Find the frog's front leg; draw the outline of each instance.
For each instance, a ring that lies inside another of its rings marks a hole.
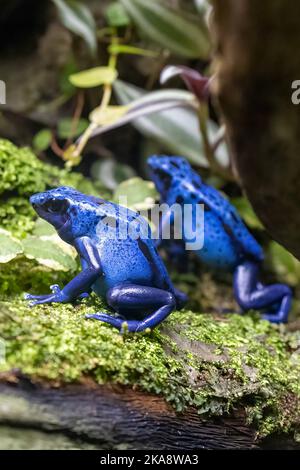
[[[57,284],[50,287],[52,293],[47,295],[37,295],[25,294],[25,299],[30,301],[30,306],[47,303],[58,302],[69,302],[80,297],[86,297],[91,288],[92,285],[101,274],[102,270],[101,263],[98,251],[89,237],[81,237],[83,238],[76,239],[74,245],[80,256],[85,262],[86,268],[73,279],[61,290]]]
[[[120,314],[123,312],[143,312],[143,310],[152,312],[142,320],[126,320],[103,313],[93,314],[86,315],[86,318],[91,318],[108,323],[122,331],[124,322],[127,326],[129,332],[139,332],[149,328],[153,328],[163,321],[172,311],[176,306],[176,301],[174,295],[167,291],[153,287],[130,284],[116,286],[108,291],[107,296],[107,301],[110,306]]]
[[[263,315],[263,318],[275,323],[281,323],[287,321],[288,316],[291,305],[291,300],[292,294],[291,290],[287,285],[281,284],[275,284],[268,286],[266,286],[258,282],[259,266],[257,263],[250,261],[246,261],[237,267],[234,274],[234,291],[236,300],[243,310],[247,310],[251,309],[262,310],[270,309],[270,312]],[[277,311],[274,312],[275,307]]]

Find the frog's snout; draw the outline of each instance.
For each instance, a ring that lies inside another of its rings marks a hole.
[[[45,196],[44,198],[41,194],[37,193],[37,194],[32,195],[29,200],[31,205],[34,207],[32,208],[38,207],[36,206],[42,205],[45,201]]]

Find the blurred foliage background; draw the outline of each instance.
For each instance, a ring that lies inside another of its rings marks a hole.
[[[224,192],[232,201],[267,252],[266,277],[270,280],[278,279],[290,283],[299,297],[300,266],[298,262],[275,242],[271,242],[240,189],[231,171],[229,151],[224,141],[217,105],[206,93],[213,73],[210,64],[213,47],[209,30],[211,7],[207,0],[86,0],[44,0],[38,3],[31,0],[0,0],[0,79],[6,82],[6,104],[0,108],[0,242],[0,289],[5,295],[34,287],[34,278],[18,281],[19,261],[36,269],[42,269],[45,283],[49,285],[46,273],[56,273],[58,280],[64,278],[69,270],[76,270],[75,253],[67,250],[48,227],[37,221],[27,201],[30,193],[61,184],[69,184],[83,191],[113,199],[126,194],[131,207],[140,210],[151,206],[157,197],[152,184],[147,181],[146,158],[153,153],[179,154],[188,158],[206,181]],[[202,307],[207,308],[203,297],[210,289],[215,307],[218,302],[225,302],[222,289],[218,298],[214,287],[208,288],[202,266],[196,266],[192,275],[173,273],[180,286],[191,292],[197,302],[202,295]],[[226,283],[232,299],[231,282]],[[298,313],[298,300],[294,305],[294,313]],[[196,288],[202,278],[203,289]]]

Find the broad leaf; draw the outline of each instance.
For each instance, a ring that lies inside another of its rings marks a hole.
[[[153,182],[149,181],[146,181],[139,177],[135,177],[127,180],[123,182],[119,185],[114,193],[114,197],[113,198],[116,203],[120,203],[122,206],[122,198],[126,198],[126,206],[134,209],[139,211],[148,209],[152,207],[157,199],[158,195]],[[125,205],[125,201],[124,199],[123,205]]]
[[[6,263],[17,257],[23,251],[21,243],[12,236],[9,232],[5,230],[0,228],[0,263]]]
[[[193,163],[203,166],[208,166],[206,159],[203,152],[198,119],[196,112],[191,108],[179,108],[157,112],[153,109],[151,114],[143,117],[139,117],[134,121],[134,125],[144,134],[148,137],[154,139],[164,146],[167,150],[173,153],[185,156]],[[164,90],[147,94],[142,90],[134,86],[125,83],[118,80],[114,85],[114,90],[118,99],[121,104],[127,104],[142,97],[146,100],[146,103],[151,103],[152,98],[155,104],[158,96],[160,104],[164,101],[164,96],[168,105],[168,99],[178,97],[178,103],[185,96],[193,100],[193,95],[189,92],[178,90]]]
[[[35,223],[35,225],[33,231],[33,235],[38,236],[36,237],[48,236],[57,235],[57,233],[54,227],[49,223],[43,219],[39,218],[38,218]]]
[[[192,21],[181,12],[173,10],[165,6],[156,0],[147,1],[143,0],[120,0],[120,1],[134,22],[139,28],[148,38],[166,48],[172,52],[181,56],[191,58],[207,58],[210,50],[210,45],[208,32],[204,22],[200,20],[196,23]]]
[[[279,278],[279,280],[286,282],[293,286],[299,285],[300,277],[300,262],[290,253],[283,247],[277,243],[271,240],[267,254],[268,254],[268,260],[272,268],[275,272]]]
[[[55,235],[48,237],[41,237],[29,236],[23,241],[24,255],[29,259],[34,259],[40,264],[57,271],[71,271],[76,269],[76,263],[74,255],[71,254],[70,247],[63,245],[63,242],[58,240],[59,237]]]
[[[90,88],[95,87],[100,85],[109,84],[113,83],[117,76],[116,70],[109,67],[102,66],[104,67],[97,67],[79,72],[75,74],[70,75],[69,79],[72,84],[77,87],[82,88]]]
[[[241,216],[245,221],[248,226],[253,229],[263,230],[264,228],[263,226],[257,217],[252,207],[246,198],[242,197],[237,197],[239,198],[231,198],[231,202],[235,207],[238,211]]]
[[[52,0],[57,7],[60,19],[65,27],[67,28],[75,34],[83,38],[89,49],[92,55],[95,55],[97,51],[96,27],[94,19],[88,7],[81,2],[77,0]]]

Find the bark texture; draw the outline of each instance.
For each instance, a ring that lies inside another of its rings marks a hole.
[[[213,28],[216,40],[216,50],[215,65],[217,76],[215,84],[215,92],[222,109],[233,156],[234,169],[255,211],[273,238],[280,242],[300,260],[300,213],[299,209],[300,201],[300,107],[291,103],[292,82],[300,78],[300,4],[283,0],[214,0]]]
[[[180,450],[205,449],[252,449],[260,447],[261,443],[256,440],[256,431],[245,423],[244,413],[240,411],[230,416],[205,420],[200,418],[196,410],[191,409],[184,414],[176,414],[165,402],[162,398],[120,387],[103,386],[95,388],[78,385],[56,389],[52,388],[36,387],[28,381],[20,381],[18,385],[0,384],[0,433],[1,438],[0,448],[40,448],[48,449],[61,448],[136,449],[175,449]],[[286,439],[277,441],[284,448],[297,445]]]

